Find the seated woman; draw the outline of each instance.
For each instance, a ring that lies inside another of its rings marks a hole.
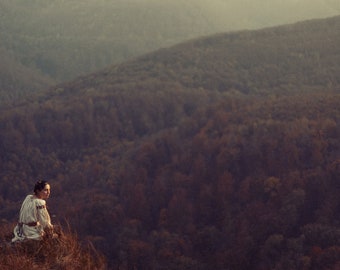
[[[34,194],[28,195],[23,202],[20,211],[19,217],[19,221],[14,230],[14,237],[11,242],[21,241],[30,239],[35,240],[42,240],[44,236],[53,235],[53,226],[51,223],[51,219],[46,207],[46,200],[50,195],[50,185],[45,181],[38,181],[34,187]]]

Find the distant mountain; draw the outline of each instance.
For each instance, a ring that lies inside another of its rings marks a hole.
[[[156,51],[50,88],[33,99],[28,99],[14,106],[0,109],[0,197],[2,222],[8,224],[17,217],[19,203],[37,179],[48,179],[52,188],[49,208],[56,223],[66,221],[82,240],[89,239],[106,257],[110,267],[126,269],[215,269],[219,270],[268,269],[338,269],[340,256],[339,211],[340,137],[340,83],[338,75],[340,59],[339,16],[331,18],[315,20],[259,30],[230,32],[197,39]]]
[[[0,103],[1,105],[9,103],[10,104],[14,101],[19,99],[21,100],[33,96],[43,90],[45,90],[50,86],[55,83],[52,79],[38,71],[27,67],[22,64],[18,61],[16,61],[14,56],[10,54],[5,50],[0,48],[0,56],[1,60],[0,65]]]
[[[5,0],[0,3],[1,22],[0,31],[0,39],[2,44],[20,60],[22,64],[30,68],[37,68],[51,77],[60,81],[72,79],[76,76],[97,70],[113,63],[121,62],[129,58],[149,52],[162,47],[166,47],[195,37],[234,30],[260,28],[268,26],[293,22],[310,18],[330,16],[340,14],[332,2],[315,0],[285,1],[277,0],[268,2],[263,0],[254,1],[192,0],[168,0],[164,1],[148,0],[123,0],[79,1]]]
[[[340,27],[340,16],[334,18],[314,20],[288,25],[259,30],[234,32],[215,35],[186,42],[166,49],[162,49],[121,64],[110,67],[104,70],[63,85],[59,85],[58,88],[64,88],[63,94],[72,95],[84,94],[89,89],[97,89],[93,94],[112,94],[126,91],[140,87],[145,91],[157,91],[158,86],[166,83],[179,85],[184,88],[209,90],[225,93],[238,93],[255,95],[288,94],[313,90],[338,89],[340,68],[339,47],[340,39],[337,33]]]

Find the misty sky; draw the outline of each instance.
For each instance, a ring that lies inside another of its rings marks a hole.
[[[219,19],[227,28],[228,24],[238,29],[245,28],[259,28],[269,26],[294,22],[307,19],[327,17],[338,15],[340,14],[340,0],[214,0],[209,2],[210,7],[217,19]],[[202,5],[206,1],[199,0]]]

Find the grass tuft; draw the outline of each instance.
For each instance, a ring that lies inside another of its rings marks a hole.
[[[60,270],[68,269],[81,270],[103,270],[107,269],[105,258],[97,252],[91,243],[82,244],[74,233],[68,228],[67,233],[59,230],[58,237],[52,238],[46,238],[40,241],[31,240],[19,243],[11,243],[12,233],[14,226],[11,224],[2,224],[0,227],[0,269],[5,270],[10,270],[14,269],[19,270],[23,269]]]

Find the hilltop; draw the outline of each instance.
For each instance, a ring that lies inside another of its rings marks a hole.
[[[339,70],[340,41],[338,35],[340,16],[253,31],[240,31],[215,35],[197,39],[154,52],[50,88],[33,100],[28,100],[9,108],[2,108],[0,116],[0,201],[3,206],[0,215],[9,221],[15,219],[21,200],[38,177],[51,181],[50,211],[56,221],[66,218],[83,239],[89,239],[104,254],[112,268],[129,269],[275,269],[338,269],[340,256],[340,241],[338,225],[340,151]]]
[[[167,47],[189,39],[221,32],[260,28],[313,18],[333,16],[339,14],[335,1],[304,0],[294,1],[288,1],[274,0],[270,2],[262,0],[253,1],[249,0],[234,0],[230,1],[216,0],[207,1],[203,0],[168,0],[164,1],[150,0],[117,0],[113,1],[107,0],[96,1],[86,0],[81,1],[9,0],[3,0],[0,5],[1,24],[0,29],[0,41],[2,46],[11,53],[26,67],[37,69],[44,74],[58,81],[69,80],[79,76],[157,49],[163,47]]]
[[[130,91],[136,92],[140,89],[140,93],[151,92],[159,92],[168,88],[159,89],[162,85],[166,84],[183,89],[199,89],[210,92],[257,95],[290,94],[323,89],[337,89],[339,84],[338,76],[339,72],[339,51],[338,46],[340,38],[336,34],[340,27],[340,16],[332,18],[308,21],[285,26],[249,31],[239,31],[230,33],[218,34],[205,38],[197,39],[151,53],[123,63],[109,67],[103,70],[78,79],[72,82],[58,85],[50,94],[55,98],[65,96],[70,97],[88,93],[95,96],[120,94],[124,94]]]

